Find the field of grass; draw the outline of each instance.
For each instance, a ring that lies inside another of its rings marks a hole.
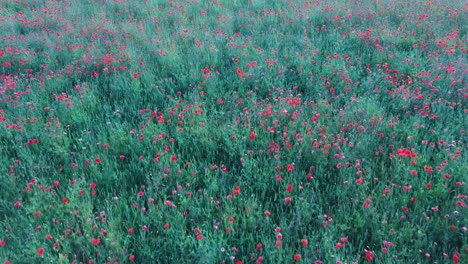
[[[0,263],[107,263],[400,263],[468,263],[468,223],[467,202],[468,158],[467,1],[364,0],[360,1],[228,0],[143,0],[137,1],[115,0],[8,0],[0,2]]]

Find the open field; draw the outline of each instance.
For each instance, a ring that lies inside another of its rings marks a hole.
[[[439,1],[367,0],[357,1],[231,0],[155,1],[98,0],[94,1],[8,0],[0,2],[0,263],[234,263],[468,263],[468,224],[467,201],[468,162],[467,1]]]

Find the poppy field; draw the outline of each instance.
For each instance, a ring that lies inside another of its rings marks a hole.
[[[0,3],[0,263],[121,263],[349,263],[468,263],[468,216],[467,212],[468,134],[467,30],[468,6],[465,1],[364,0],[360,1],[230,0],[87,0],[7,0]]]

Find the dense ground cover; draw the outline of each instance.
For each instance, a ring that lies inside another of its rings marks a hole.
[[[19,1],[8,0],[0,2],[0,178],[3,186],[0,195],[0,263],[405,263],[468,263],[467,214],[467,101],[467,6],[465,1],[265,1],[261,0],[127,1]]]

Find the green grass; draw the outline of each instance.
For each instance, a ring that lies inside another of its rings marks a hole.
[[[392,1],[303,2],[283,1],[121,1],[85,1],[5,2],[0,12],[0,152],[2,191],[0,195],[0,263],[378,263],[444,263],[468,261],[467,216],[467,111],[466,54],[466,7],[455,1],[418,2]]]

